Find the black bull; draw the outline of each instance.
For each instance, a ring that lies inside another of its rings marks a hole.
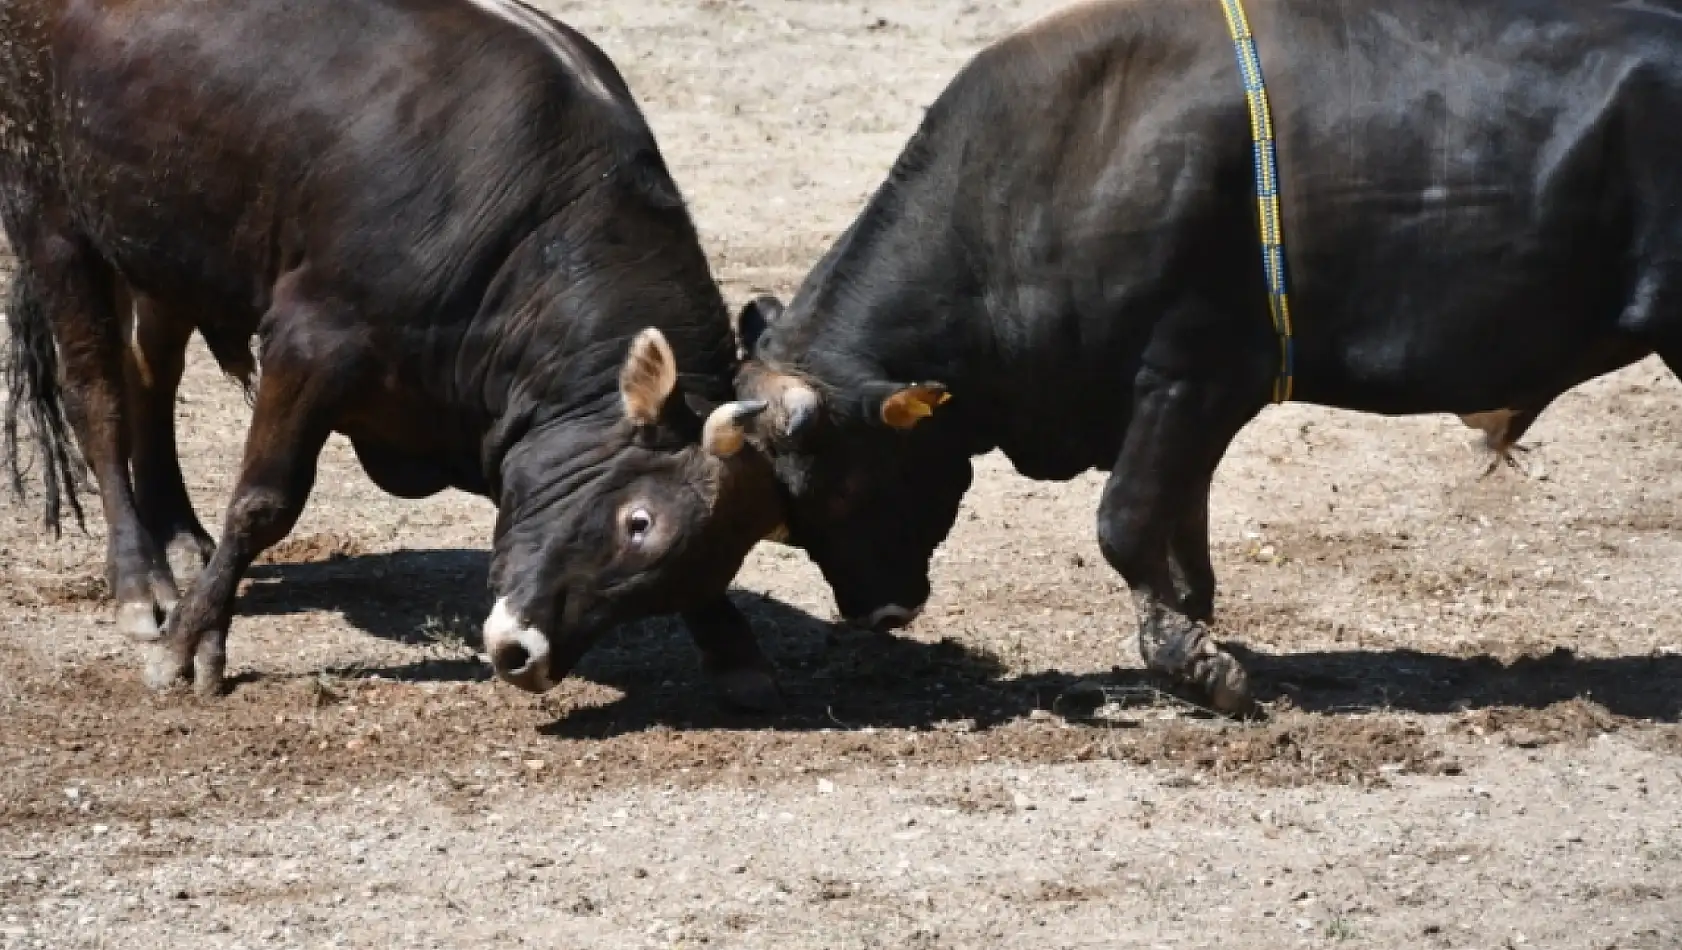
[[[70,427],[97,479],[108,532],[108,573],[123,631],[150,642],[149,680],[161,686],[191,675],[207,691],[220,687],[238,580],[256,556],[289,532],[305,503],[328,434],[347,434],[372,480],[406,498],[454,488],[489,496],[498,506],[485,646],[499,675],[529,689],[550,686],[611,623],[652,612],[683,612],[727,697],[754,706],[777,701],[748,624],[723,595],[748,550],[779,521],[770,467],[743,443],[742,422],[754,409],[730,401],[736,341],[689,216],[642,116],[614,65],[583,37],[511,0],[262,0],[210,5],[186,0],[0,0],[0,220],[20,263],[9,309],[12,354],[6,437],[17,479],[19,416],[33,416],[53,519],[77,476]],[[186,344],[196,330],[229,373],[250,379],[256,334],[262,373],[241,466],[219,543],[213,545],[191,509],[175,453],[172,412]],[[204,569],[183,592],[166,556],[173,549]]]
[[[1211,477],[1234,435],[1268,403],[1280,359],[1259,260],[1248,109],[1219,3],[1088,3],[1031,26],[979,54],[943,92],[864,211],[807,278],[785,312],[771,299],[748,305],[738,327],[751,359],[738,382],[738,395],[772,402],[755,424],[793,501],[788,527],[825,572],[844,614],[886,626],[903,621],[928,597],[928,556],[950,529],[976,454],[999,448],[1029,477],[1064,480],[1089,469],[1110,470],[1097,518],[1101,551],[1133,591],[1146,665],[1200,688],[1229,711],[1251,704],[1245,671],[1208,636],[1216,584],[1208,550],[1207,505]],[[1682,369],[1682,4],[1591,0],[1249,0],[1277,130],[1296,347],[1296,400],[1382,414],[1519,410],[1521,426],[1564,389],[1657,352],[1673,371]]]

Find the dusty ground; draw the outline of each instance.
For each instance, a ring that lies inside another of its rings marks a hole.
[[[1045,711],[1076,680],[1140,686],[1128,609],[1091,536],[1098,479],[1034,485],[988,458],[956,533],[938,557],[937,596],[925,618],[897,640],[830,633],[828,592],[803,556],[767,545],[739,582],[795,702],[775,721],[729,719],[710,706],[685,641],[664,623],[625,632],[557,693],[538,701],[487,682],[469,643],[481,615],[490,506],[458,495],[409,504],[380,495],[336,440],[304,524],[249,581],[231,641],[240,688],[215,703],[148,696],[100,598],[101,529],[58,542],[38,531],[33,506],[0,506],[0,947],[316,947],[1111,947],[1666,948],[1682,946],[1682,688],[1681,389],[1652,362],[1567,395],[1532,433],[1537,478],[1479,474],[1468,431],[1449,418],[1385,420],[1295,406],[1269,411],[1240,438],[1217,482],[1214,525],[1223,633],[1246,644],[1277,709],[1269,725],[1217,725],[1158,701],[1095,725]],[[618,60],[649,112],[733,300],[791,285],[850,218],[944,80],[977,47],[1052,3],[623,0],[555,5]],[[201,357],[180,406],[190,481],[211,524],[224,503],[246,408]]]

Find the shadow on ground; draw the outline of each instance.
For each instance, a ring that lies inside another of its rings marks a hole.
[[[1139,670],[1042,671],[1013,676],[997,657],[947,638],[936,642],[852,631],[753,592],[737,591],[731,596],[752,621],[768,655],[779,669],[789,709],[774,717],[749,717],[718,708],[681,623],[667,617],[625,626],[602,640],[575,672],[578,679],[618,689],[623,695],[600,705],[578,704],[544,729],[564,737],[604,737],[658,727],[811,729],[924,728],[966,719],[981,729],[1047,708],[1075,683],[1088,680],[1123,689],[1151,685],[1151,677]],[[1580,657],[1565,649],[1507,664],[1486,656],[1462,658],[1403,650],[1266,654],[1229,644],[1252,674],[1262,698],[1288,697],[1298,709],[1328,714],[1385,710],[1440,714],[1492,707],[1544,708],[1569,699],[1586,698],[1619,716],[1675,723],[1682,714],[1682,656]],[[478,623],[489,608],[485,552],[451,549],[351,556],[324,562],[257,566],[239,607],[240,613],[278,615],[315,611],[340,612],[350,624],[377,637],[410,644],[453,643],[459,655],[391,667],[334,671],[344,675],[378,675],[401,680],[479,681],[490,678],[487,667],[464,652],[477,647]]]
[[[1543,656],[1523,656],[1507,664],[1491,656],[1456,657],[1408,650],[1313,652],[1282,654],[1257,653],[1229,643],[1229,648],[1273,695],[1289,696],[1299,709],[1326,713],[1389,710],[1439,714],[1494,707],[1544,708],[1571,699],[1586,699],[1619,716],[1675,723],[1682,715],[1682,656],[1656,655],[1605,657],[1579,656],[1564,645]]]

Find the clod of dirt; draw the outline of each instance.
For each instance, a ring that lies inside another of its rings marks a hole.
[[[1600,704],[1577,697],[1538,709],[1515,707],[1494,707],[1469,712],[1452,728],[1477,737],[1494,738],[1511,747],[1530,749],[1562,742],[1580,742],[1620,729],[1628,721],[1612,713]]]
[[[265,551],[257,560],[257,564],[284,565],[337,561],[368,554],[368,548],[356,538],[330,533],[302,535],[287,538]]]
[[[1459,774],[1460,763],[1429,742],[1421,726],[1377,718],[1326,719],[1294,714],[1287,721],[1260,726],[1216,728],[1185,723],[1127,734],[1121,756],[1138,764],[1182,763],[1222,778],[1244,778],[1265,786],[1298,786],[1325,782],[1373,787],[1386,785],[1391,774]]]

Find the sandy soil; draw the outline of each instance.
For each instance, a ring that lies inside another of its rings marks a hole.
[[[738,584],[794,701],[786,717],[752,721],[714,710],[684,638],[667,622],[624,631],[555,694],[537,700],[488,682],[472,647],[482,610],[490,505],[453,494],[414,504],[379,494],[335,439],[305,521],[248,581],[230,645],[239,688],[216,702],[147,695],[102,597],[102,527],[54,541],[29,503],[0,502],[0,948],[153,947],[1102,947],[1669,948],[1682,946],[1682,689],[1681,388],[1653,361],[1568,394],[1531,433],[1533,477],[1482,471],[1470,432],[1448,417],[1388,420],[1298,406],[1270,410],[1241,436],[1216,482],[1214,525],[1221,633],[1245,646],[1276,711],[1264,725],[1216,723],[1152,694],[1137,667],[1130,610],[1092,537],[1098,478],[1031,484],[990,457],[936,566],[937,595],[923,619],[896,639],[831,631],[828,591],[803,555],[770,545],[757,551]],[[784,294],[855,213],[936,91],[976,47],[1054,6],[1050,2],[629,1],[551,4],[617,59],[648,111],[733,302],[764,289]],[[224,504],[248,410],[198,351],[180,408],[190,485],[209,524]],[[1058,695],[1092,678],[1143,702],[1087,722],[1051,712]]]

